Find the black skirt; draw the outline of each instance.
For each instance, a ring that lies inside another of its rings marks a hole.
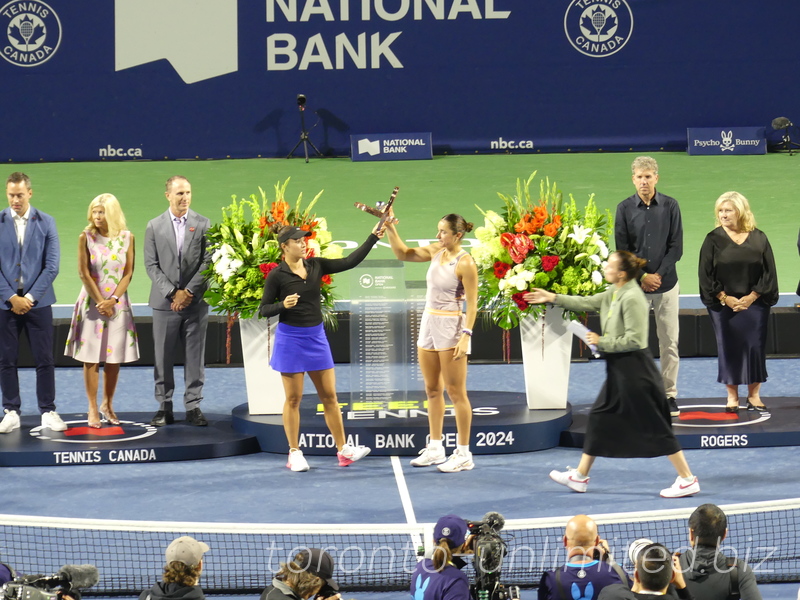
[[[718,353],[718,382],[730,385],[759,383],[767,381],[766,355],[765,351],[770,307],[758,299],[747,310],[735,312],[728,308],[708,309],[716,337]]]
[[[618,458],[653,457],[673,454],[682,450],[672,430],[670,412],[661,376],[648,349],[629,352],[606,354],[607,378],[590,412],[583,450],[587,455]]]

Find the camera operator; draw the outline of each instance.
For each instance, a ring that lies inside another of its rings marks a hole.
[[[568,521],[563,538],[563,544],[566,550],[566,562],[564,566],[554,571],[544,572],[539,584],[538,593],[538,600],[596,600],[604,587],[614,584],[623,584],[629,587],[630,581],[626,573],[614,560],[610,553],[606,542],[599,537],[597,525],[588,515],[577,515]]]
[[[287,563],[281,563],[280,569],[273,579],[272,584],[262,592],[260,600],[307,600],[314,597],[318,600],[338,600],[340,597],[338,593],[339,586],[333,579],[334,563],[330,553],[317,548],[307,548],[296,554],[293,560]]]
[[[170,543],[165,552],[166,562],[163,575],[163,581],[154,585],[150,590],[142,591],[138,600],[205,600],[204,592],[198,583],[203,567],[203,555],[210,549],[208,545],[188,536],[182,536]]]
[[[434,529],[434,541],[435,547],[431,558],[426,558],[418,563],[412,575],[410,590],[413,600],[470,600],[470,592],[468,578],[461,570],[466,563],[452,553],[468,553],[469,541],[466,541],[468,526],[466,520],[452,514],[441,517],[437,522]]]

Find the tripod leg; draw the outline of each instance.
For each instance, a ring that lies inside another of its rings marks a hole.
[[[323,155],[317,148],[309,138],[308,143],[312,148],[313,148],[316,153],[317,156],[323,157]]]
[[[303,139],[303,145],[305,157],[305,162],[308,163],[309,161],[308,145],[310,142],[305,139]]]
[[[292,157],[295,151],[300,145],[303,141],[302,136],[301,138],[286,157],[287,159]]]

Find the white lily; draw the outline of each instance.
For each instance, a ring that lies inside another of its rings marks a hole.
[[[575,224],[573,227],[573,233],[569,233],[567,237],[574,239],[577,244],[581,245],[585,242],[592,230],[591,228],[585,227]]]
[[[591,277],[592,281],[594,285],[599,286],[601,285],[603,281],[603,277],[601,273],[596,270],[592,272]]]

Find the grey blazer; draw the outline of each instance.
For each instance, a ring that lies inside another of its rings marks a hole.
[[[148,223],[145,235],[144,255],[146,271],[152,282],[148,306],[158,310],[169,310],[171,303],[170,297],[177,289],[188,289],[194,296],[189,309],[206,305],[203,296],[207,287],[202,273],[210,264],[211,256],[207,248],[206,233],[210,226],[209,219],[189,209],[187,216],[184,242],[180,265],[178,261],[178,255],[171,213],[169,209]]]
[[[600,317],[602,333],[597,347],[606,353],[625,352],[648,348],[649,322],[649,304],[644,293],[636,281],[630,280],[620,288],[612,285],[605,291],[595,295],[586,297],[557,295],[555,304],[573,311],[597,311]],[[615,291],[617,296],[615,302],[613,296]]]

